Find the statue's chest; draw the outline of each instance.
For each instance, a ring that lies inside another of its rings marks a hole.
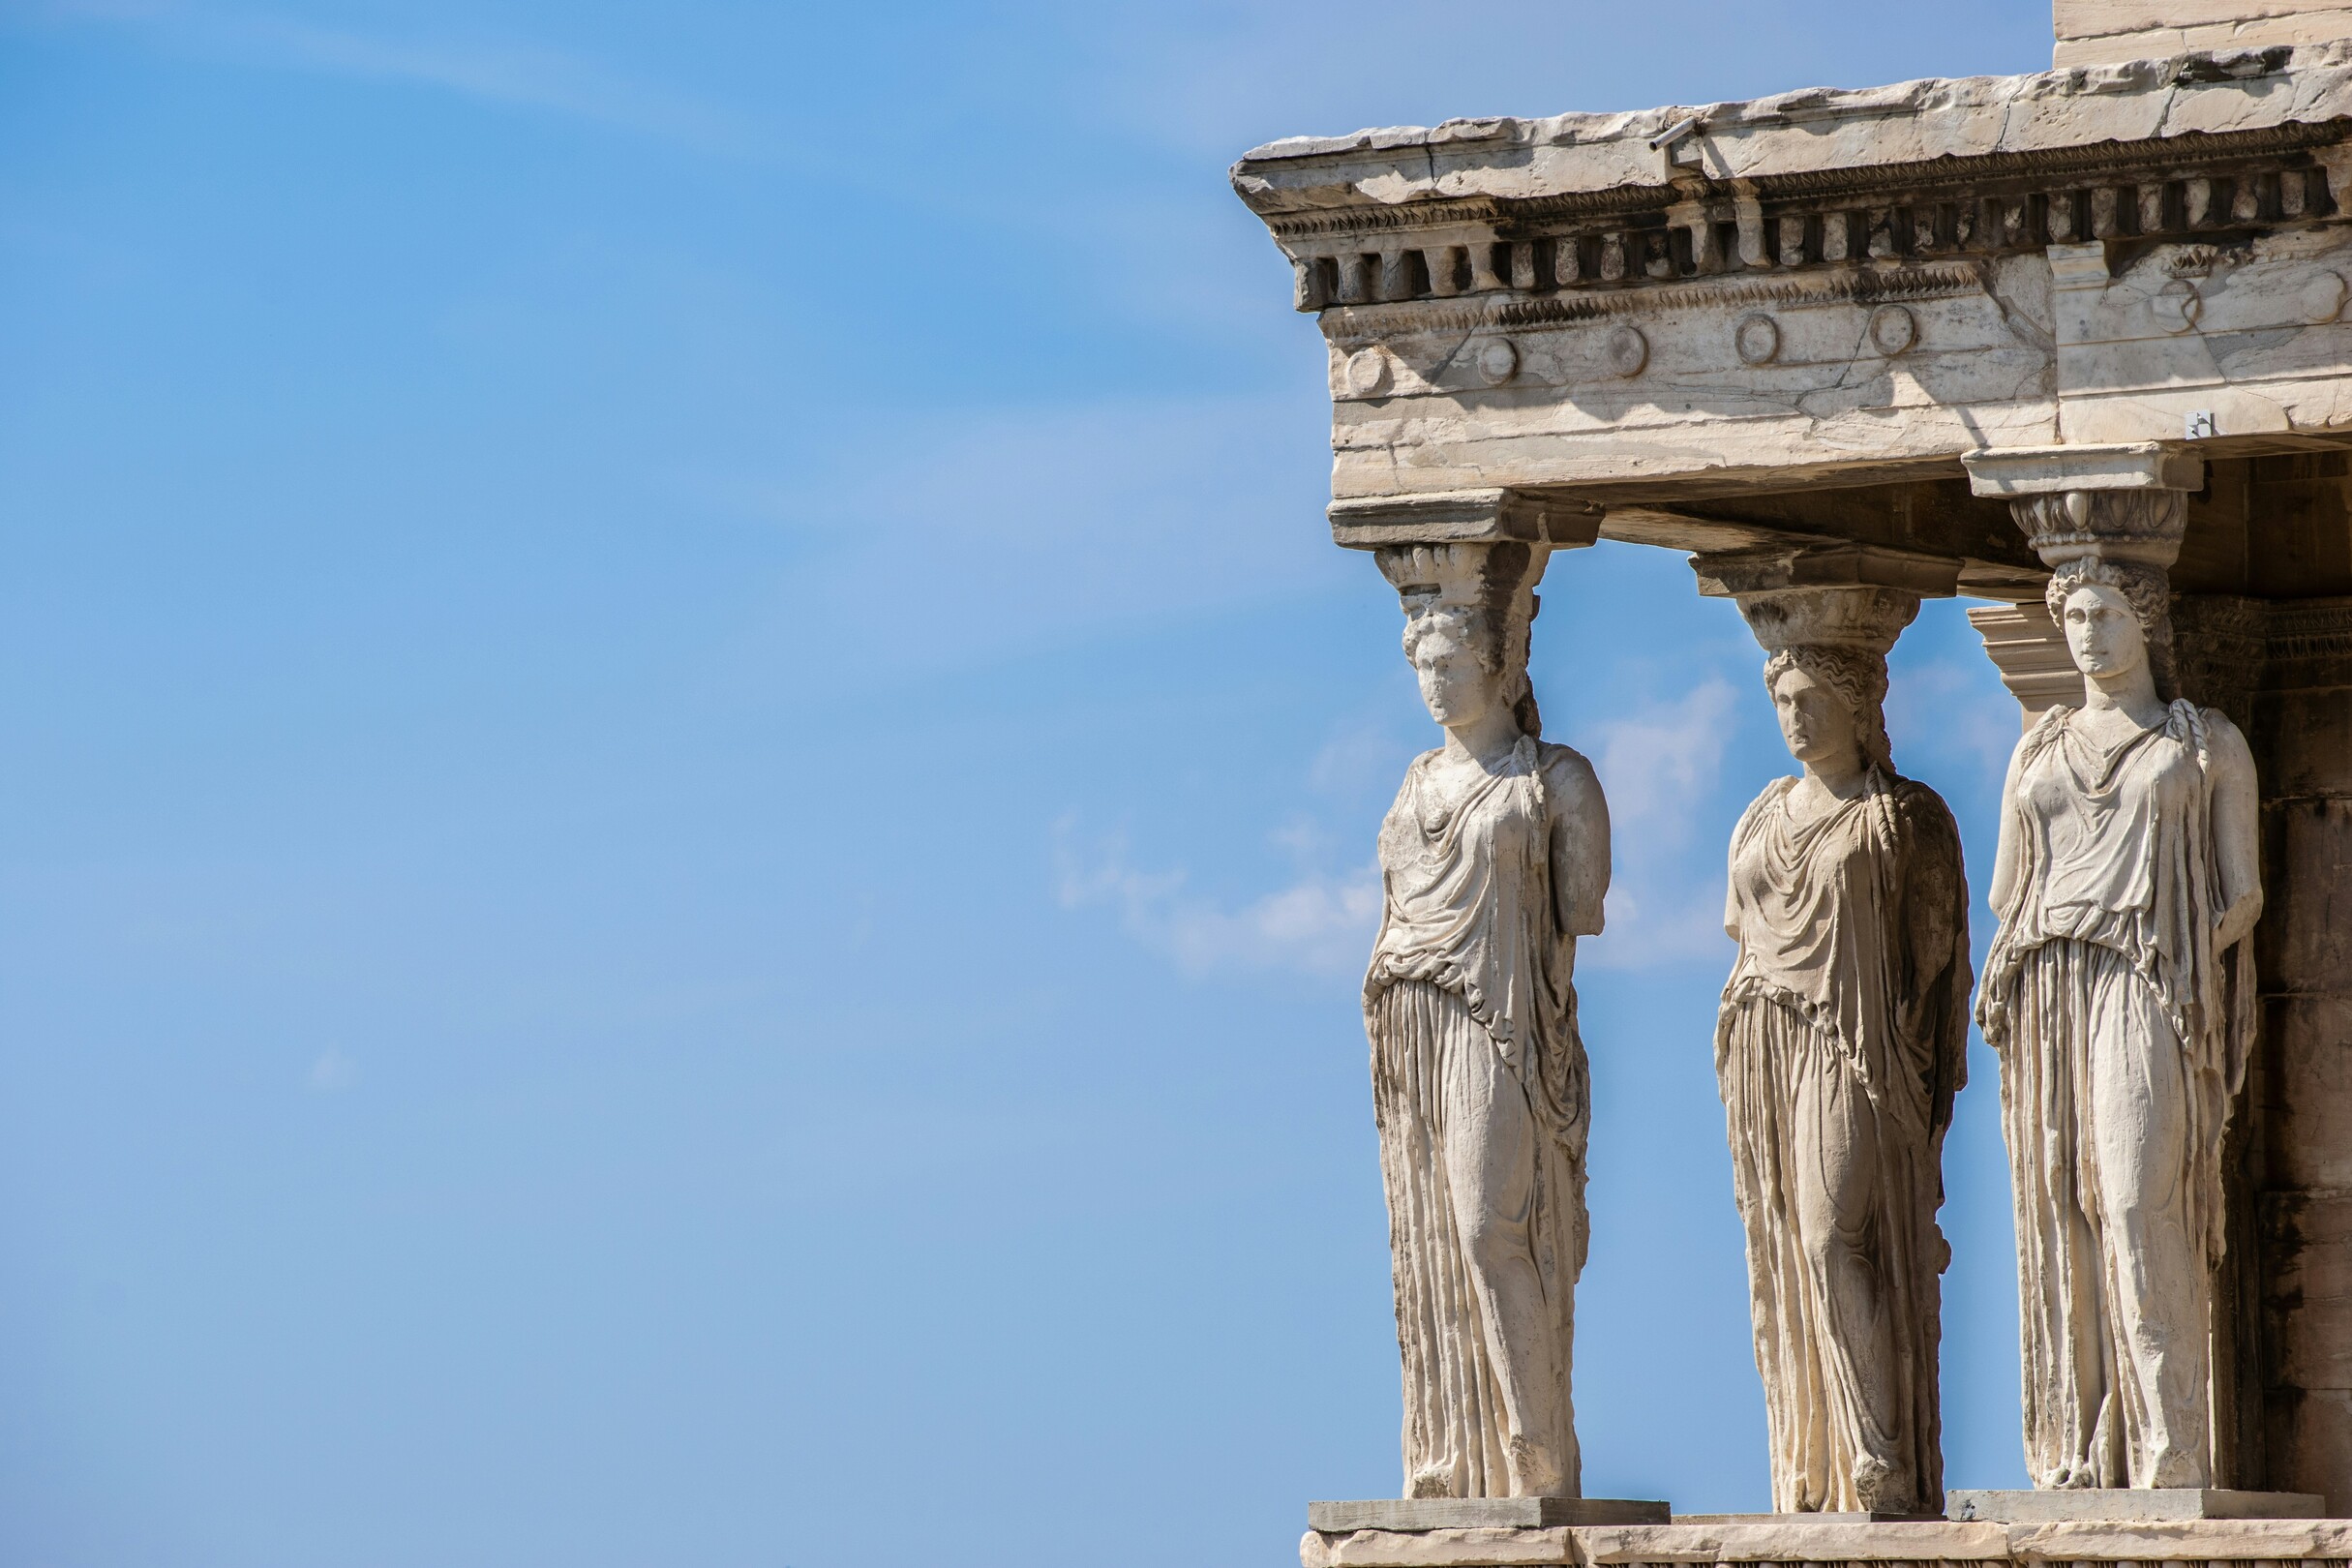
[[[1380,842],[1382,862],[1393,873],[1409,869],[1431,877],[1452,870],[1523,859],[1543,842],[1543,812],[1530,779],[1523,775],[1448,776],[1426,765],[1412,770],[1384,823]]]
[[[2195,816],[2202,776],[2193,752],[2182,741],[2158,731],[2122,748],[2109,751],[2066,734],[2045,747],[2020,778],[2023,805],[2041,841],[2045,869],[2041,897],[2051,907],[2081,906],[2118,911],[2149,908],[2156,893],[2157,865],[2180,835],[2197,830]]]

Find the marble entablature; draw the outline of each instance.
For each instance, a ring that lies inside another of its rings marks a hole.
[[[2340,368],[2352,350],[2352,259],[2338,217],[2352,194],[2352,43],[2330,43],[1844,92],[1810,90],[1741,103],[1533,120],[1494,119],[1267,144],[1235,165],[1233,182],[1294,264],[1297,308],[1317,312],[1330,346],[1336,498],[1432,497],[1462,489],[1530,487],[1611,505],[1602,533],[1706,548],[1642,512],[1645,494],[1738,493],[1809,476],[1842,482],[1955,473],[1959,455],[1986,447],[2182,439],[2190,414],[2210,416],[2209,454],[2227,457],[2258,437],[2325,433],[2352,423]]]

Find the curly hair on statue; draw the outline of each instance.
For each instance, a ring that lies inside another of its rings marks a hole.
[[[1541,715],[1523,663],[1515,667],[1503,645],[1503,637],[1491,612],[1475,607],[1445,605],[1425,611],[1409,618],[1402,635],[1402,648],[1408,660],[1417,663],[1420,647],[1432,636],[1442,635],[1472,653],[1486,673],[1503,677],[1503,698],[1523,733],[1533,738],[1541,735]]]
[[[1419,648],[1430,636],[1442,633],[1462,648],[1472,651],[1488,674],[1497,674],[1502,669],[1502,650],[1484,612],[1470,607],[1440,606],[1410,618],[1402,633],[1402,649],[1408,660],[1417,661]]]
[[[1867,651],[1814,645],[1798,645],[1773,654],[1765,664],[1764,678],[1768,693],[1774,691],[1781,677],[1797,669],[1835,691],[1854,715],[1864,761],[1892,776],[1891,743],[1885,723],[1884,701],[1888,685],[1884,658]]]
[[[2106,587],[2120,592],[2141,625],[2149,668],[2157,696],[2168,703],[2178,695],[2167,575],[2162,569],[2135,562],[2107,560],[2082,556],[2057,566],[2045,589],[2044,601],[2052,619],[2063,627],[2066,598],[2089,584]]]

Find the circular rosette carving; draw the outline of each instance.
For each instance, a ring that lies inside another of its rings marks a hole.
[[[1520,354],[1514,344],[1507,338],[1494,338],[1486,342],[1477,352],[1475,362],[1480,378],[1489,386],[1500,386],[1510,381],[1518,375],[1521,365]]]
[[[2311,324],[2324,324],[2337,320],[2341,315],[2352,287],[2340,274],[2329,271],[2320,273],[2304,286],[2297,297],[2306,319]]]
[[[1646,337],[1640,329],[1627,323],[1612,329],[1604,345],[1604,360],[1611,373],[1621,378],[1630,378],[1641,374],[1649,359],[1649,347]]]
[[[1907,352],[1916,344],[1918,333],[1916,317],[1909,308],[1901,305],[1883,305],[1873,312],[1869,319],[1867,334],[1871,347],[1881,355],[1891,358]]]
[[[1389,362],[1386,354],[1376,347],[1366,347],[1351,355],[1346,362],[1343,378],[1347,390],[1353,397],[1364,398],[1375,396],[1387,389],[1391,378]]]
[[[1781,332],[1775,319],[1765,313],[1755,313],[1742,317],[1734,328],[1734,347],[1740,361],[1750,366],[1761,366],[1776,360],[1781,347]]]

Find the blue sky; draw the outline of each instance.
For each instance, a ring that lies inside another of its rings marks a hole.
[[[1327,543],[1324,362],[1278,256],[1224,184],[1231,157],[1271,136],[1482,113],[1625,107],[2043,65],[2049,26],[2039,4],[1700,3],[1482,14],[1418,4],[992,7],[554,3],[213,4],[0,4],[0,1561],[28,1568],[569,1568],[1283,1564],[1309,1499],[1395,1489],[1397,1375],[1356,979],[1372,922],[1371,837],[1406,758],[1431,741],[1377,572]],[[1592,755],[1615,802],[1621,874],[1581,975],[1596,1084],[1592,1247],[1578,1343],[1587,1490],[1719,1511],[1766,1505],[1763,1423],[1710,1054],[1722,846],[1739,806],[1785,768],[1744,627],[1671,554],[1609,545],[1553,562],[1533,664],[1551,735]],[[2020,1484],[2010,1240],[1990,1061],[1978,1046],[1947,1160],[1946,1453],[1955,1484]],[[1953,603],[1930,605],[1894,660],[1897,760],[1954,804],[1980,890],[2011,706]]]

